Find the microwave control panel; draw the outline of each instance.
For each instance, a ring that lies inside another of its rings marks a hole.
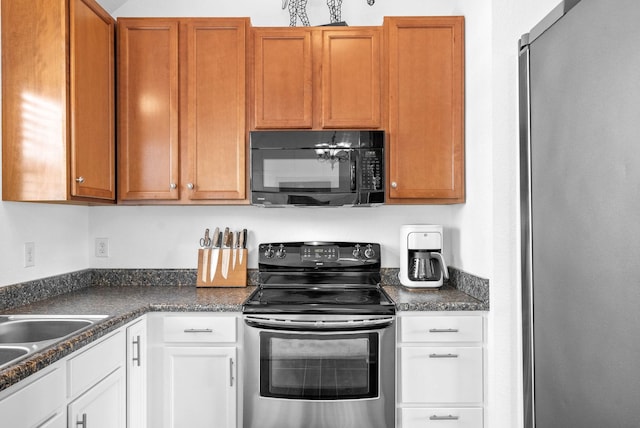
[[[381,190],[383,186],[382,173],[382,150],[362,150],[361,155],[361,185],[360,189],[366,191]]]

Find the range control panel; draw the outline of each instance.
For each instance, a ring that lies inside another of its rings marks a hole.
[[[339,257],[339,247],[335,246],[301,246],[300,256],[302,260],[311,261],[337,261]]]
[[[276,243],[263,243],[259,245],[259,269],[278,268],[302,269],[312,266],[316,269],[323,266],[334,268],[341,266],[345,267],[370,266],[374,264],[380,264],[380,245],[375,243],[333,242],[280,242]]]

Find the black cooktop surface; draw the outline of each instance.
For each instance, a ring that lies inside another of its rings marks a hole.
[[[317,313],[362,314],[395,314],[395,304],[381,287],[297,287],[289,286],[287,287],[259,287],[245,302],[243,306],[243,313]]]

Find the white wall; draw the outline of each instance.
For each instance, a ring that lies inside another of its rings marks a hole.
[[[54,205],[0,202],[0,286],[12,284],[89,268],[89,258],[87,240],[89,220],[89,208]],[[24,242],[35,242],[35,267],[24,268]]]

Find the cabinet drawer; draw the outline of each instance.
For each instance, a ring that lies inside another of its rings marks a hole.
[[[118,368],[124,365],[126,344],[125,339],[125,335],[123,331],[118,331],[117,333],[84,351],[77,356],[68,361],[69,379],[69,391],[71,398],[75,397],[97,383]]]
[[[482,342],[483,338],[483,318],[480,316],[450,316],[446,317],[442,316],[407,316],[405,317],[400,317],[400,338],[402,342]]]
[[[405,408],[401,410],[401,428],[482,428],[483,424],[483,413],[482,408]]]
[[[400,400],[404,403],[481,403],[483,399],[483,353],[481,347],[403,347],[400,351]]]
[[[236,328],[237,323],[236,317],[230,316],[223,316],[200,315],[196,316],[166,316],[164,319],[164,342],[208,343],[227,342],[235,342],[237,337]]]
[[[39,426],[59,417],[64,407],[65,393],[65,382],[64,369],[56,368],[47,374],[34,381],[6,398],[0,401],[0,425],[14,428]],[[26,380],[22,382],[30,382]]]

